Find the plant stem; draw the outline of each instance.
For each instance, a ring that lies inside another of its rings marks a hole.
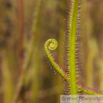
[[[39,16],[41,3],[41,0],[38,0],[37,5],[36,11],[35,14],[35,18],[33,24],[33,34],[32,38],[31,43],[28,54],[27,53],[27,57],[24,64],[22,73],[19,79],[18,83],[14,96],[12,103],[16,103],[19,97],[19,95],[21,91],[22,87],[24,83],[25,75],[30,63],[31,59],[35,44],[35,37],[37,34],[37,28],[39,20]]]
[[[77,95],[77,91],[76,80],[76,68],[75,63],[76,65],[75,59],[75,57],[76,53],[75,55],[76,49],[75,51],[76,39],[76,30],[77,20],[78,6],[79,0],[74,0],[72,4],[72,8],[70,14],[71,12],[70,23],[70,31],[69,36],[70,34],[69,40],[70,42],[69,47],[70,45],[69,50],[69,58],[68,56],[69,62],[69,68],[68,68],[70,71],[70,81],[71,95]]]

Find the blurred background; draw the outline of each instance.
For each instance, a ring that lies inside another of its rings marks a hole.
[[[18,99],[14,103],[60,103],[60,95],[63,95],[65,90],[64,89],[65,85],[62,78],[60,77],[52,67],[45,55],[44,48],[44,44],[47,39],[54,38],[58,41],[59,47],[53,53],[55,57],[56,61],[60,66],[64,67],[64,62],[63,57],[65,50],[63,53],[63,47],[65,42],[64,36],[65,32],[66,14],[67,1],[69,5],[70,0],[4,0],[0,0],[0,103],[12,103],[14,97]],[[82,57],[83,63],[80,64],[82,68],[83,80],[83,84],[88,87],[97,89],[98,90],[103,90],[103,79],[102,81],[103,75],[103,0],[83,0],[83,4],[85,4],[85,8],[80,8],[84,10],[81,16],[85,18],[79,23],[83,25],[83,30],[84,31],[80,32],[83,38],[82,53]],[[22,90],[18,91],[19,86],[18,85],[23,74],[23,77],[20,89]]]

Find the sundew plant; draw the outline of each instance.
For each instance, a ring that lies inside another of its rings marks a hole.
[[[45,44],[44,46],[45,50],[45,52],[48,58],[51,63],[51,64],[61,77],[68,83],[67,86],[69,83],[68,89],[68,93],[66,94],[74,95],[78,95],[80,91],[85,94],[92,95],[102,95],[103,93],[102,91],[96,90],[93,89],[88,87],[84,87],[80,81],[77,79],[81,79],[79,78],[78,77],[79,73],[77,72],[81,70],[79,65],[80,63],[79,58],[80,60],[79,53],[80,49],[79,48],[81,44],[81,38],[80,40],[81,36],[80,31],[79,33],[77,32],[81,29],[78,29],[78,23],[80,24],[82,24],[78,22],[82,22],[81,20],[81,16],[82,16],[80,12],[82,4],[83,1],[81,0],[71,0],[71,4],[70,11],[68,11],[68,5],[67,7],[67,11],[68,15],[66,19],[67,26],[65,35],[66,37],[66,55],[65,59],[66,57],[67,67],[66,65],[67,72],[64,71],[65,69],[59,66],[61,64],[57,64],[50,51],[52,51],[56,49],[59,44],[58,43],[55,39],[48,39]]]
[[[60,95],[63,94],[69,96],[76,95],[77,97],[81,95],[103,95],[103,35],[102,37],[103,31],[103,0],[0,0],[0,103],[60,103]],[[49,66],[54,72],[53,73],[49,70]],[[56,78],[58,76],[61,78]],[[47,63],[48,60],[49,65]]]

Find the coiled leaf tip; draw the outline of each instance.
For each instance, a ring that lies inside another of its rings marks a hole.
[[[46,47],[50,50],[55,50],[58,46],[58,42],[54,39],[48,39],[45,44]]]

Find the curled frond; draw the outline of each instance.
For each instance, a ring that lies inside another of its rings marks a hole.
[[[50,50],[55,50],[57,48],[58,44],[58,42],[54,39],[48,39],[45,44],[44,46],[46,54],[52,65],[57,72],[64,78],[66,78],[66,76],[60,66],[55,62],[53,57],[52,56],[50,52]]]
[[[48,39],[45,44],[45,48],[48,48],[50,50],[55,50],[58,46],[58,42],[54,39]]]

